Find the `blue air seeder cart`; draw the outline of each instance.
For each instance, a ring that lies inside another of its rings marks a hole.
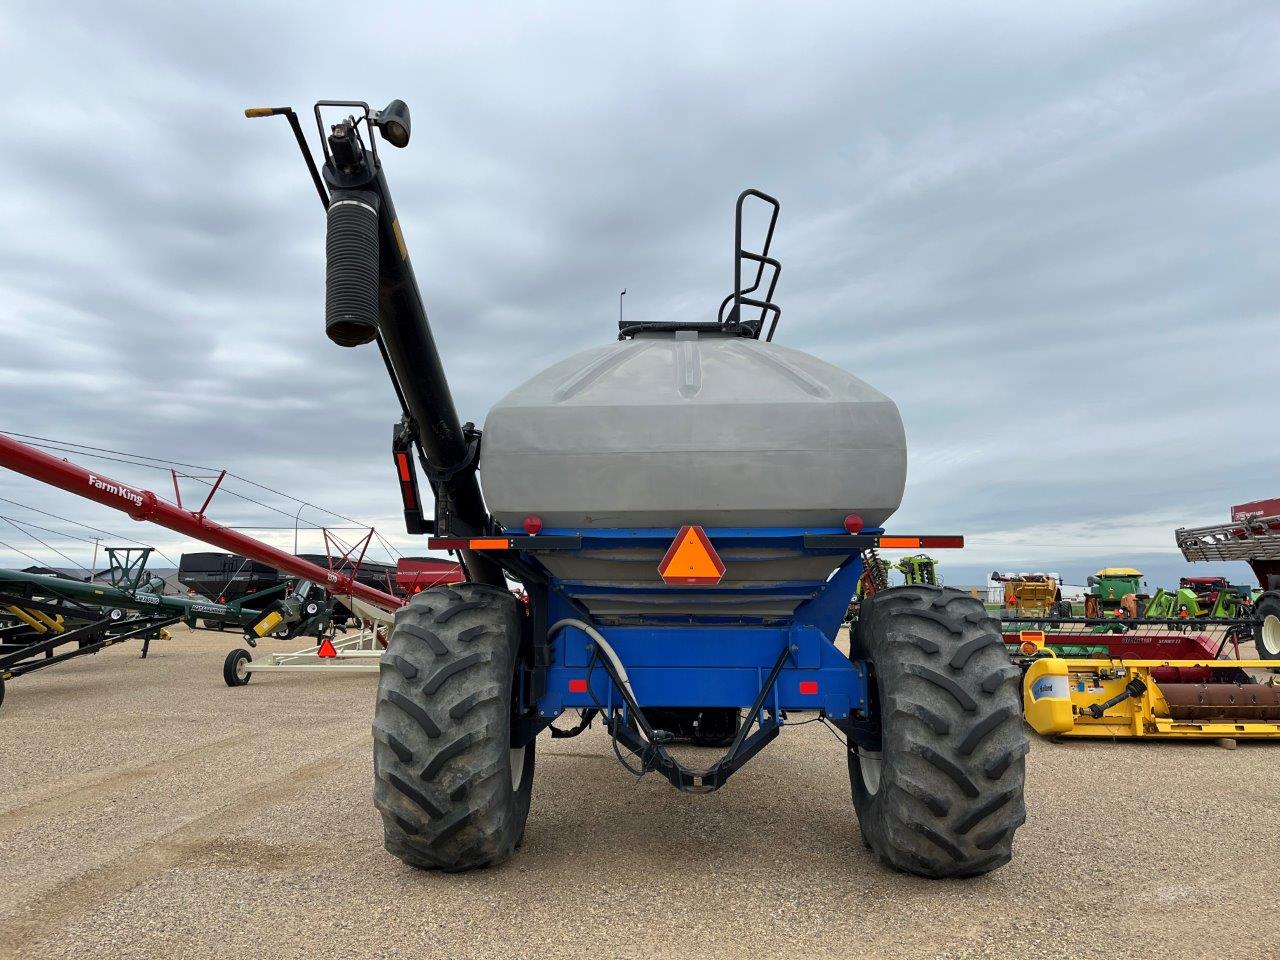
[[[998,627],[977,598],[926,584],[878,589],[863,597],[845,654],[836,639],[868,556],[877,549],[961,546],[960,537],[888,537],[881,526],[901,502],[907,461],[901,419],[893,402],[857,378],[812,356],[771,343],[780,312],[772,298],[781,266],[768,254],[779,205],[755,190],[738,198],[733,289],[714,320],[621,323],[617,341],[559,361],[514,390],[491,410],[482,431],[458,418],[385,179],[374,134],[401,148],[409,139],[409,113],[401,100],[378,112],[359,102],[322,101],[314,107],[324,160],[317,168],[292,109],[250,109],[248,116],[284,115],[292,126],[327,214],[326,333],[343,347],[377,342],[401,406],[392,448],[408,529],[461,556],[469,582],[425,591],[399,611],[383,658],[375,720],[375,795],[389,851],[411,865],[455,871],[498,864],[520,847],[530,806],[537,735],[574,736],[599,720],[621,761],[636,773],[655,772],[686,793],[717,790],[800,714],[831,724],[846,743],[853,799],[865,843],[885,864],[930,878],[982,874],[1010,860],[1014,832],[1023,821],[1025,735],[1016,682]],[[766,213],[767,233],[758,253],[743,248],[743,210],[751,203]],[[677,740],[719,749],[719,760],[695,770],[668,749]],[[417,478],[421,468],[434,498],[434,515],[425,516]],[[345,117],[326,128],[326,108],[340,108]],[[577,716],[571,726],[553,725],[566,711]]]

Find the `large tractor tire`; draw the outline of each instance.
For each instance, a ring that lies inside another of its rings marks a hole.
[[[869,661],[873,702],[880,720],[879,749],[855,747],[848,755],[854,804],[865,842],[880,860],[894,869],[930,878],[964,877],[986,873],[1010,861],[1014,831],[1024,822],[1025,755],[1030,747],[1020,708],[1019,671],[1009,661],[998,626],[978,600],[954,589],[912,584],[883,590],[864,600],[853,642],[853,657]]]
[[[397,612],[393,630],[382,658],[374,725],[374,801],[383,818],[385,848],[410,866],[454,872],[495,865],[509,858],[522,841],[530,804],[534,765],[534,743],[515,751],[511,746],[513,696],[520,636],[520,616],[516,600],[508,591],[485,585],[466,583],[424,590]]]
[[[1260,596],[1254,608],[1254,615],[1261,620],[1255,636],[1255,643],[1258,659],[1280,661],[1280,593],[1268,592]]]

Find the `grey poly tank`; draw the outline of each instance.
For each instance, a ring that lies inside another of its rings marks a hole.
[[[900,504],[906,475],[906,447],[897,405],[865,382],[822,360],[780,345],[716,333],[681,331],[640,333],[635,338],[584,351],[552,366],[513,390],[490,410],[485,426],[479,469],[485,497],[492,514],[505,526],[516,529],[530,513],[541,517],[546,528],[675,527],[687,523],[713,527],[839,527],[850,512],[861,515],[869,527],[882,524]]]

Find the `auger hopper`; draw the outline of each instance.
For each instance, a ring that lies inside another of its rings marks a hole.
[[[890,588],[865,599],[845,653],[836,639],[868,549],[960,547],[960,537],[892,537],[882,530],[902,498],[906,464],[904,433],[896,405],[872,386],[825,361],[772,342],[781,311],[773,297],[781,266],[769,253],[779,208],[774,198],[750,189],[738,197],[732,292],[706,317],[623,323],[614,342],[576,353],[515,385],[489,412],[482,431],[458,417],[389,190],[376,138],[401,148],[409,142],[409,111],[400,100],[379,111],[361,102],[321,101],[314,110],[324,156],[317,167],[292,109],[254,108],[248,116],[285,116],[302,150],[327,217],[325,333],[343,347],[377,344],[401,408],[391,447],[408,530],[460,556],[468,582],[423,590],[399,613],[383,660],[375,718],[375,795],[389,850],[408,864],[455,871],[499,863],[520,845],[530,807],[537,735],[574,736],[600,721],[622,761],[638,775],[654,772],[691,794],[718,790],[799,712],[832,725],[845,743],[855,807],[869,848],[893,867],[932,877],[978,875],[1007,861],[1024,811],[1022,796],[1027,739],[1017,711],[1016,672],[1005,657],[997,624],[970,596],[928,584]],[[718,758],[695,766],[668,748],[677,738],[717,748]],[[758,248],[744,243],[743,210],[758,205],[768,224]],[[553,725],[567,711],[578,715],[571,727]],[[423,506],[420,471],[435,507]]]

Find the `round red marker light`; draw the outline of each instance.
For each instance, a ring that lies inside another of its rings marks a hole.
[[[865,524],[862,517],[856,514],[850,514],[845,517],[843,523],[846,530],[852,534],[857,534],[862,530]]]
[[[530,515],[525,518],[522,525],[525,532],[529,535],[535,535],[539,533],[543,527],[543,522],[541,518],[535,515]]]

